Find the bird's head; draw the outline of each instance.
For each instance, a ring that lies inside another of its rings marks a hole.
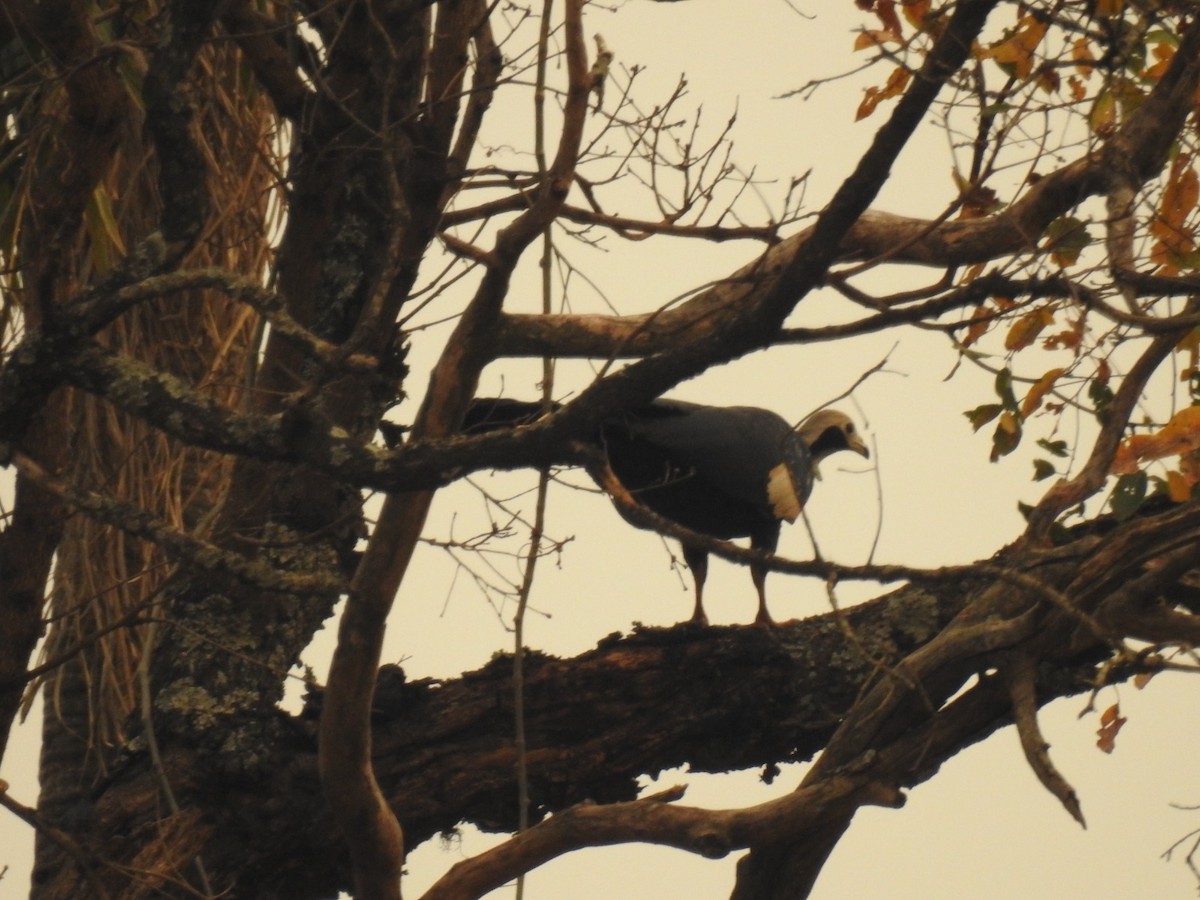
[[[797,427],[797,433],[808,448],[812,456],[814,465],[827,456],[842,450],[850,450],[866,458],[870,456],[869,450],[859,433],[853,421],[842,412],[831,409],[823,409],[812,415]]]

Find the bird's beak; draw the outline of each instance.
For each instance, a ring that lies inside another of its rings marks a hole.
[[[865,458],[870,458],[870,452],[868,447],[857,433],[848,437],[848,449],[852,450]]]

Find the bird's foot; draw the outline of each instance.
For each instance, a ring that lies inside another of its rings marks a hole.
[[[760,609],[754,621],[754,625],[769,628],[774,628],[777,624],[765,609]]]

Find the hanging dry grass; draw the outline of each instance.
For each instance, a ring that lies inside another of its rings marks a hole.
[[[81,741],[88,772],[103,772],[105,749],[120,744],[125,721],[138,702],[138,668],[146,632],[142,627],[112,627],[136,614],[142,622],[155,616],[155,603],[171,570],[159,548],[77,514],[67,522],[55,565],[43,661],[73,655],[78,664],[58,668],[43,678],[50,721]],[[201,98],[193,133],[206,163],[202,177],[211,200],[211,216],[184,266],[217,266],[248,277],[264,277],[272,262],[272,237],[279,232],[283,210],[279,178],[284,150],[268,99],[260,93],[233,42],[215,42],[203,49],[189,86]],[[92,396],[72,391],[61,426],[63,437],[72,436],[66,478],[136,504],[183,530],[203,533],[222,501],[230,459],[184,446]],[[139,306],[103,332],[98,339],[116,351],[188,380],[223,404],[238,406],[260,339],[260,322],[247,308],[210,291],[195,291]],[[74,239],[87,270],[79,272],[77,284],[88,284],[155,228],[159,201],[153,152],[140,118],[140,90],[145,60],[125,43],[117,69],[132,102],[109,170],[87,204],[84,222]],[[28,244],[24,255],[5,252],[3,316],[10,336],[20,328],[21,273],[39,270],[49,261],[33,259]],[[64,92],[49,78],[29,94],[40,102],[36,124],[24,137],[26,150],[54,140]],[[0,213],[8,248],[19,246],[35,175],[28,166],[21,186]],[[87,698],[84,704],[60,701],[74,694]],[[27,692],[27,705],[41,683]]]

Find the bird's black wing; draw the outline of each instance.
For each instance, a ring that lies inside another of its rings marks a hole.
[[[780,505],[769,489],[773,477],[790,479],[799,506],[806,500],[812,485],[811,459],[806,448],[783,418],[767,410],[751,407],[712,407],[670,400],[659,400],[649,406],[627,414],[624,421],[631,434],[658,448],[681,470],[690,469],[720,492],[759,509],[766,518],[794,518],[799,507],[789,514],[780,512]]]

